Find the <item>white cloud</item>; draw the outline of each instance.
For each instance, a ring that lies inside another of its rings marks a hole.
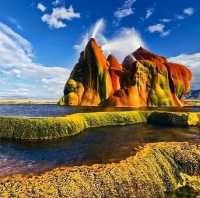
[[[27,97],[53,98],[57,98],[61,95],[63,90],[64,84],[69,74],[69,70],[62,67],[47,67],[41,64],[33,62],[33,56],[32,47],[31,43],[24,38],[20,35],[15,32],[8,26],[0,22],[0,77],[5,83],[4,86],[0,86],[0,97],[4,96],[13,97],[19,97],[27,95]]]
[[[188,16],[192,16],[194,13],[194,8],[188,7],[190,8],[185,8],[182,12],[182,14],[179,14],[175,16],[177,18],[175,19],[181,20],[185,19],[187,15]]]
[[[105,29],[105,21],[102,17],[101,19],[97,20],[97,22],[82,36],[81,41],[79,44],[74,45],[74,47],[78,52],[79,53],[85,48],[90,38],[95,38],[101,45],[106,43],[107,41],[103,34]]]
[[[183,12],[184,14],[190,16],[194,14],[194,9],[190,7],[183,10]]]
[[[146,10],[146,12],[145,19],[149,19],[152,15],[154,11],[154,8],[150,8]]]
[[[22,27],[15,18],[11,17],[8,17],[8,21],[14,25],[15,25],[16,28],[22,31],[24,29]]]
[[[187,66],[191,69],[193,75],[192,82],[192,89],[200,89],[200,53],[195,53],[193,54],[182,54],[175,57],[172,57],[168,59],[169,61],[178,63],[183,64]]]
[[[67,20],[72,20],[74,18],[80,18],[80,13],[76,13],[71,5],[68,9],[64,7],[54,8],[51,14],[44,14],[41,19],[42,19],[42,21],[47,23],[50,27],[58,29],[58,28],[62,28],[66,27],[66,24],[63,22]]]
[[[168,23],[172,21],[172,19],[168,18],[164,18],[159,20],[164,23]]]
[[[183,15],[176,15],[176,19],[180,20],[184,20],[185,18],[185,16]]]
[[[110,39],[108,39],[106,43],[102,46],[102,48],[106,53],[107,54],[111,53],[117,57],[120,61],[124,61],[123,60],[126,56],[134,51],[138,48],[142,46],[145,47],[145,44],[140,35],[133,26],[132,28],[121,28],[121,30],[114,36]]]
[[[133,4],[137,1],[135,0],[125,0],[124,4],[114,12],[114,16],[119,19],[121,19],[130,15],[134,14]]]
[[[160,33],[160,36],[163,37],[168,36],[169,35],[171,31],[169,30],[166,31],[165,29],[165,25],[160,23],[153,25],[151,25],[148,27],[148,31],[151,33]]]
[[[88,43],[90,36],[91,38],[91,34],[87,33],[86,33],[82,36],[81,41],[79,44],[75,44],[74,47],[75,51],[76,49],[79,54],[83,49],[84,49],[87,44],[87,41]]]
[[[158,32],[163,32],[163,31],[165,27],[165,25],[161,24],[154,24],[156,25],[152,25],[148,27],[148,29],[151,33]]]
[[[51,5],[56,6],[60,4],[60,0],[56,0],[51,3],[53,4]]]
[[[169,35],[171,32],[171,30],[166,30],[168,31],[165,31],[161,33],[161,37],[165,37]]]
[[[74,46],[77,51],[78,49],[78,52],[82,51],[85,47],[88,41],[91,37],[95,38],[100,45],[101,45],[104,52],[107,55],[111,53],[116,56],[119,60],[119,61],[123,61],[124,58],[135,50],[141,46],[145,47],[145,44],[140,35],[133,26],[133,28],[122,28],[117,32],[110,38],[105,37],[104,33],[105,29],[105,20],[103,19],[99,19],[92,27],[87,33],[85,33],[80,44]]]
[[[42,3],[38,3],[37,6],[37,7],[41,12],[45,12],[46,8]]]

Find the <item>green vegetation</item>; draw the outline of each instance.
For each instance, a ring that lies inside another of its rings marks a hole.
[[[47,197],[51,198],[64,197],[119,197],[146,197],[150,198],[163,197],[192,197],[187,195],[189,194],[195,196],[199,195],[200,189],[200,148],[198,145],[194,145],[187,143],[176,143],[164,143],[148,144],[139,150],[137,154],[123,160],[118,163],[100,164],[89,166],[84,165],[80,166],[57,168],[36,176],[25,175],[21,176],[19,175],[0,179],[0,197],[4,198],[9,197]]]
[[[187,127],[188,126],[196,126],[200,125],[200,113],[196,112],[197,113],[185,113],[163,112],[152,112],[148,118],[148,123],[158,125],[175,126]]]
[[[144,76],[144,72],[147,75],[149,80],[147,81],[148,85],[148,87],[150,87],[152,88],[149,95],[148,102],[150,105],[151,106],[173,106],[173,100],[171,96],[171,92],[169,84],[168,70],[164,67],[158,68],[157,74],[155,75],[155,64],[150,61],[143,61],[144,68],[148,68],[149,69],[145,71],[147,72],[141,71],[141,72],[140,76]],[[140,79],[138,83],[139,84],[141,84]]]
[[[172,126],[195,126],[200,125],[200,113],[178,113],[162,112],[140,111],[122,111],[120,112],[104,112],[82,113],[78,113],[70,115],[63,117],[48,117],[37,118],[19,117],[0,117],[0,138],[20,139],[29,141],[36,140],[46,140],[62,138],[75,135],[79,133],[85,129],[95,127],[113,126],[120,125],[129,125],[139,123],[146,123],[163,125]]]
[[[0,197],[4,198],[13,197],[70,197],[138,197],[136,196],[153,198],[158,197],[174,198],[185,197],[195,197],[200,195],[200,146],[190,143],[173,143],[168,142],[160,143],[148,144],[137,149],[137,154],[121,161],[117,163],[99,164],[95,164],[91,166],[83,165],[72,167],[64,167],[54,169],[36,176],[32,175],[12,176],[0,178]],[[162,112],[140,111],[127,111],[125,112],[108,112],[80,113],[69,115],[65,117],[35,118],[0,117],[0,138],[12,138],[30,141],[35,140],[43,140],[60,138],[75,135],[88,128],[95,127],[136,124],[137,123],[164,124],[170,126],[200,126],[200,113],[184,113]]]
[[[187,123],[188,117],[187,113],[178,113],[174,114],[176,113],[162,112],[154,112],[149,116],[148,121],[151,124],[161,125],[172,126],[185,126],[189,125]]]
[[[174,191],[172,192],[166,192],[165,198],[193,198],[198,197],[196,196],[200,194],[196,191],[191,186],[187,185],[186,186],[182,186]]]
[[[37,118],[28,118],[20,117],[22,118],[12,117],[0,117],[0,138],[9,138],[25,140],[44,140],[60,138],[76,135],[85,129],[93,127],[111,126],[118,125],[128,125],[137,123],[146,122],[148,112],[141,112],[131,111],[129,112],[106,112],[84,113],[80,113],[69,115],[65,117]]]

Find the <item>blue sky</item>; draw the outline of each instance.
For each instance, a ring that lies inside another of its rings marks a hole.
[[[192,70],[194,74],[192,85],[193,89],[198,89],[200,81],[200,27],[199,23],[200,19],[200,0],[172,0],[166,1],[154,0],[117,0],[113,1],[103,0],[99,1],[81,0],[0,0],[0,7],[0,97],[10,98],[14,97],[49,98],[56,98],[62,95],[63,86],[70,72],[86,42],[90,37],[94,36],[103,47],[105,54],[113,53],[122,61],[124,57],[136,49],[141,45],[155,52],[168,57],[175,62],[180,62],[188,65]]]

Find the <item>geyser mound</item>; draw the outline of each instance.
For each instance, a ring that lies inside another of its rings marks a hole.
[[[78,62],[73,69],[69,78],[66,83],[64,90],[64,95],[58,103],[62,105],[85,106],[134,106],[138,107],[151,106],[183,106],[183,101],[181,100],[183,96],[188,94],[190,90],[190,84],[192,76],[191,71],[186,66],[168,62],[166,58],[152,53],[142,48],[140,48],[125,58],[122,64],[119,63],[116,57],[109,55],[107,59],[102,51],[101,47],[96,43],[95,39],[91,39],[88,43],[85,49],[81,54]]]

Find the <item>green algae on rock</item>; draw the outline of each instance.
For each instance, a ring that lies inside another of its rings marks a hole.
[[[177,126],[181,126],[185,127],[190,126],[200,126],[200,113],[187,113],[163,112],[141,111],[122,111],[120,112],[103,112],[83,113],[79,113],[68,115],[64,117],[46,117],[41,118],[15,117],[0,117],[0,138],[4,138],[17,139],[29,141],[40,140],[48,140],[62,138],[71,136],[75,135],[79,133],[85,129],[95,127],[113,126],[120,125],[130,125],[138,123],[148,123],[153,125],[161,124],[159,125]]]
[[[188,100],[188,99],[184,101],[186,107],[187,106],[193,106],[200,107],[200,100]]]
[[[186,186],[182,186],[178,188],[172,192],[166,192],[165,194],[165,198],[196,198],[197,196],[198,194],[199,196],[199,192],[197,191],[192,187],[188,185],[184,185]]]
[[[143,112],[131,111],[129,112],[106,112],[84,113],[80,113],[69,115],[65,117],[56,117],[30,118],[20,117],[22,118],[14,117],[0,117],[0,138],[9,138],[25,140],[29,141],[36,140],[46,140],[62,138],[75,135],[79,133],[85,129],[95,127],[111,126],[120,125],[127,125],[139,123],[147,122],[147,116],[150,112]]]
[[[199,186],[200,182],[200,146],[194,144],[173,142],[175,143],[160,143],[148,144],[139,150],[136,155],[123,160],[118,163],[96,164],[89,166],[84,165],[80,166],[57,168],[39,175],[20,175],[0,178],[0,197],[47,197],[51,198],[64,197],[68,197],[72,198],[79,197],[146,197],[151,198],[164,197],[170,192],[174,192],[186,185],[196,193],[200,192]]]
[[[181,112],[175,112],[177,113],[171,112],[152,112],[148,118],[148,123],[158,125],[176,126],[180,126],[184,127],[191,126],[196,126],[200,125],[200,113],[196,112],[192,113],[192,112],[185,113]]]

